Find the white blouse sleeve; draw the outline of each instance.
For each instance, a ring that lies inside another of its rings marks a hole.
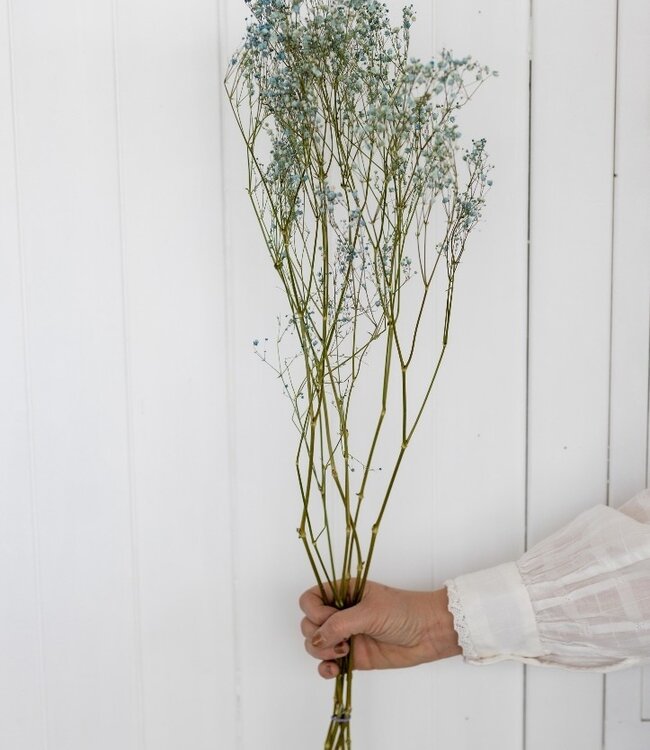
[[[644,489],[617,509],[604,505],[598,505],[582,513],[565,526],[530,549],[517,560],[444,581],[465,663],[485,664],[508,659],[539,665],[577,670],[608,672],[650,661],[650,489]]]

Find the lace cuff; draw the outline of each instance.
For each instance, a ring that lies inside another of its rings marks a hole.
[[[451,579],[443,583],[447,586],[448,602],[448,610],[453,615],[454,629],[458,635],[459,645],[462,649],[464,657],[472,659],[477,658],[477,654],[472,641],[471,636],[470,629],[465,616],[456,584],[454,580]]]
[[[508,659],[534,658],[547,653],[540,642],[535,614],[529,595],[516,563],[510,562],[444,581],[448,594],[448,608],[453,618],[465,662],[481,664]]]

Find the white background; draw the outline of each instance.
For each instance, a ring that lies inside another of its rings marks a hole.
[[[295,440],[279,385],[253,355],[251,341],[269,330],[282,301],[245,194],[244,155],[221,85],[225,63],[242,36],[246,11],[240,0],[0,0],[0,747],[15,750],[290,750],[322,747],[332,685],[316,676],[316,663],[303,651],[297,597],[313,580],[295,531],[300,510],[291,461]],[[648,362],[650,322],[650,4],[642,0],[434,0],[416,0],[415,52],[425,57],[445,46],[500,70],[462,116],[462,131],[486,139],[495,171],[485,220],[474,235],[457,279],[450,344],[426,420],[415,440],[382,527],[371,577],[404,588],[436,589],[449,577],[515,559],[536,542],[596,502],[617,506],[648,484]],[[353,732],[356,750],[439,748],[453,750],[621,750],[650,747],[650,677],[637,668],[606,675],[529,667],[510,661],[478,668],[456,658],[407,670],[356,675]]]

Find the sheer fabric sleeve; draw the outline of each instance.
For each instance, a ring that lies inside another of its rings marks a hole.
[[[517,560],[446,580],[449,605],[466,663],[485,664],[508,659],[549,667],[608,672],[650,661],[650,489],[644,489],[617,509],[604,505],[598,505],[582,513],[561,529],[538,543]]]

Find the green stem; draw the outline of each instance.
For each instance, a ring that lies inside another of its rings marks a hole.
[[[348,750],[351,746],[351,735],[350,730],[352,706],[352,663],[353,642],[350,640],[350,650],[348,654],[337,661],[339,668],[339,673],[335,679],[333,702],[333,708],[323,750]]]

